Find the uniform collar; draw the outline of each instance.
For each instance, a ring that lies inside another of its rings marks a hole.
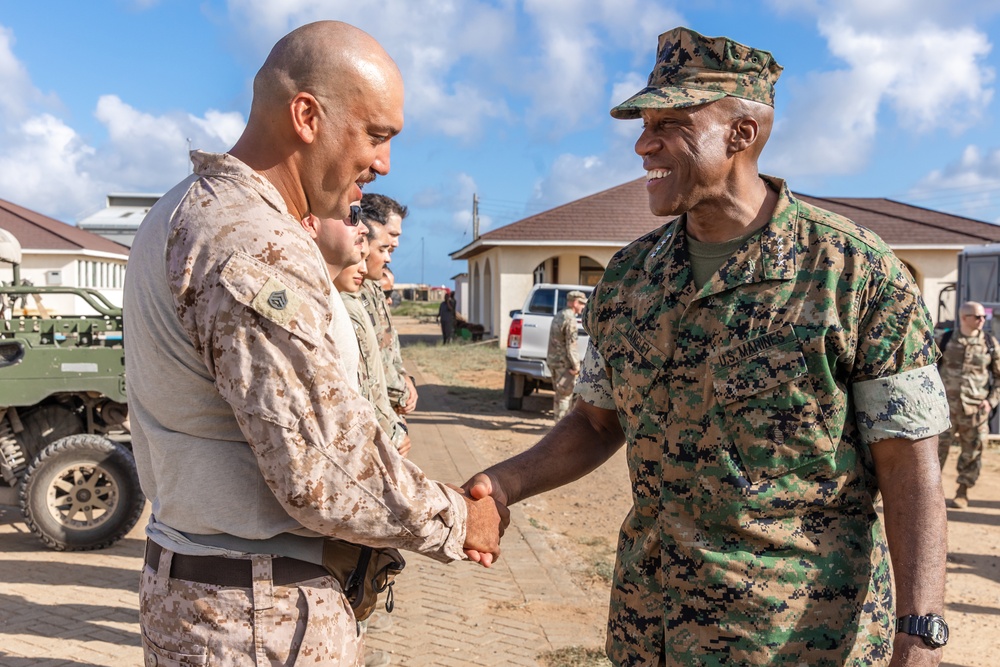
[[[796,273],[796,260],[795,243],[799,221],[799,204],[790,193],[784,180],[770,176],[760,175],[767,184],[779,194],[771,219],[755,234],[746,240],[743,244],[720,268],[718,272],[701,290],[699,297],[721,292],[746,284],[773,280],[782,281],[793,279]]]
[[[196,150],[192,150],[190,155],[194,168],[194,173],[201,177],[220,177],[239,181],[256,192],[260,197],[274,209],[283,214],[289,214],[285,200],[270,181],[238,159],[227,153],[213,153]]]

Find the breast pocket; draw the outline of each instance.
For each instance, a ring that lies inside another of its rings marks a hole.
[[[739,453],[748,477],[754,483],[778,477],[815,461],[833,452],[835,445],[829,434],[821,403],[810,379],[805,357],[797,340],[793,337],[785,342],[733,363],[732,354],[725,350],[712,361],[713,382],[715,395],[724,412],[723,428]],[[720,363],[722,359],[731,360],[728,364]]]
[[[619,407],[631,412],[636,411],[641,403],[655,393],[654,388],[659,385],[660,374],[666,360],[665,354],[648,340],[631,321],[624,317],[619,317],[600,349],[601,355],[612,371],[611,383],[616,402]]]

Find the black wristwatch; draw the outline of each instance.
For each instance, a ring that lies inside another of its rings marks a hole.
[[[938,648],[946,645],[949,637],[949,628],[942,616],[935,614],[922,615],[924,616],[908,615],[897,619],[896,631],[921,637],[924,643],[933,648]]]

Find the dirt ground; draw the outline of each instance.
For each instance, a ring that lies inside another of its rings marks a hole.
[[[605,466],[573,484],[526,501],[522,506],[533,525],[545,531],[552,544],[565,554],[565,563],[588,596],[588,604],[570,609],[537,604],[523,613],[550,614],[555,618],[575,617],[580,623],[580,649],[552,657],[550,665],[587,665],[608,664],[593,660],[604,642],[604,628],[617,531],[630,505],[628,474],[623,451],[619,451]],[[982,476],[970,494],[970,506],[965,510],[949,509],[949,541],[946,615],[952,635],[942,664],[957,667],[991,667],[1000,664],[1000,449],[992,447],[985,452]],[[543,391],[525,398],[523,411],[507,411],[502,404],[503,369],[502,352],[492,348],[495,358],[483,349],[473,350],[473,346],[456,346],[446,355],[415,349],[408,355],[426,372],[454,386],[448,393],[455,401],[447,408],[489,417],[490,427],[476,431],[475,442],[483,461],[500,461],[533,445],[551,426],[551,393]],[[404,345],[420,342],[436,344],[439,339],[437,326],[402,317],[397,322]],[[951,455],[942,477],[947,496],[954,494],[956,454]],[[463,370],[463,357],[479,360]]]

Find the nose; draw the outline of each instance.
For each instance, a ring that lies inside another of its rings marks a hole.
[[[366,225],[363,222],[358,224],[358,235],[361,236],[367,235],[370,231]]]
[[[375,159],[372,164],[371,169],[381,176],[387,175],[390,170],[390,155],[391,151],[390,146],[391,141],[386,141],[377,148]]]
[[[658,151],[661,146],[660,141],[654,137],[647,127],[643,129],[634,146],[634,151],[641,157],[645,157]]]

